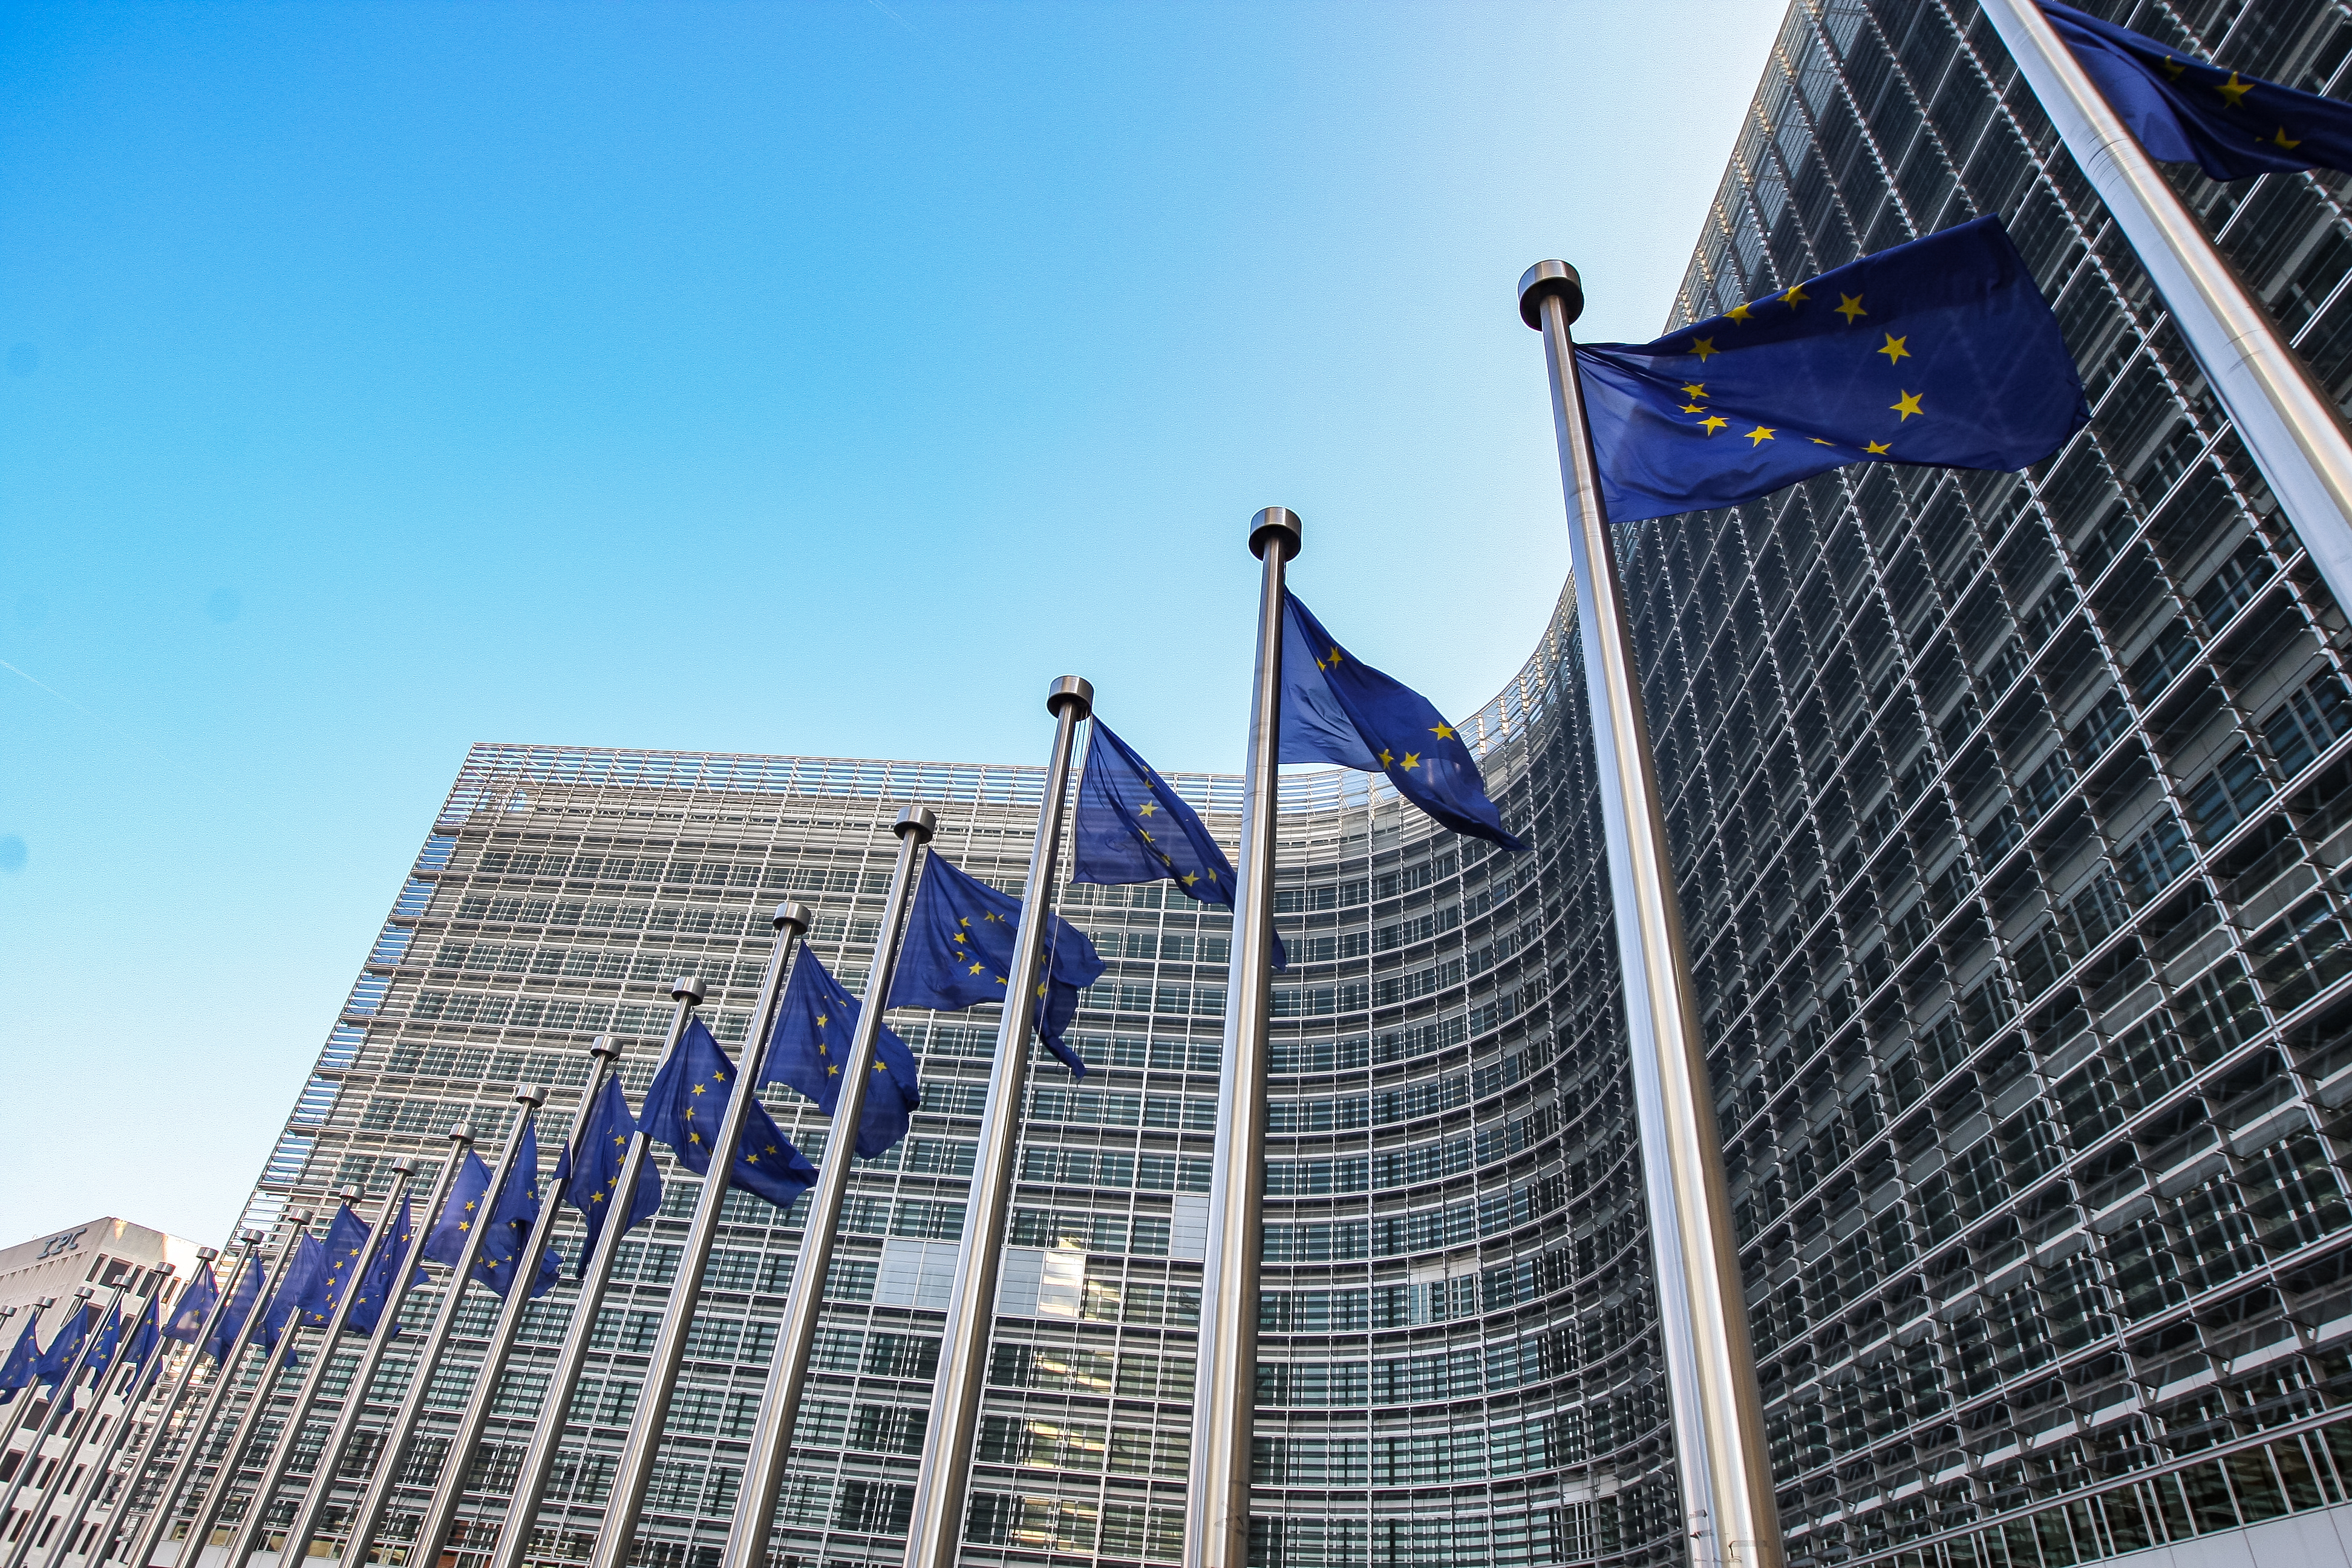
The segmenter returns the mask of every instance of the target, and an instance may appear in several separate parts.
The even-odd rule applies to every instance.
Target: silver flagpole
[[[214,1380],[185,1428],[182,1452],[168,1474],[152,1512],[133,1542],[133,1550],[127,1561],[134,1568],[146,1568],[198,1463],[212,1425],[230,1390],[245,1353],[257,1334],[263,1313],[290,1262],[310,1211],[298,1208],[284,1217],[293,1229],[270,1268],[226,1352],[217,1360]],[[245,1235],[247,1264],[257,1256],[260,1237],[249,1229]],[[243,1263],[230,1282],[229,1294],[234,1297],[244,1279]],[[185,1553],[188,1568],[194,1568],[196,1553]]]
[[[773,910],[771,922],[778,934],[764,972],[752,1018],[685,1241],[668,1303],[649,1359],[638,1403],[616,1468],[606,1512],[590,1558],[590,1568],[622,1568],[628,1562],[686,1349],[698,1298],[730,1184],[732,1166],[751,1101],[756,1096],[793,947],[811,923],[807,907],[787,900]]]
[[[44,1444],[60,1424],[82,1375],[88,1369],[107,1320],[119,1310],[124,1292],[119,1285],[112,1289],[107,1312],[100,1315],[86,1331],[69,1372],[60,1380],[42,1424],[33,1438],[5,1501],[0,1501],[0,1524],[9,1520],[17,1494],[39,1462]],[[62,1484],[69,1478],[71,1461],[82,1445],[70,1439],[27,1508],[28,1519],[21,1533],[0,1558],[5,1568],[16,1568],[35,1547],[40,1522],[54,1501]],[[91,1409],[94,1414],[104,1396],[104,1377],[111,1366],[112,1354],[91,1396]],[[121,1348],[121,1327],[118,1321],[115,1354]],[[77,1294],[86,1299],[89,1291],[84,1286]]]
[[[5,1424],[0,1424],[0,1454],[4,1454],[22,1426],[26,1412],[36,1400],[36,1382],[28,1381],[8,1405],[8,1413]],[[38,1348],[38,1325],[41,1314],[56,1302],[54,1297],[41,1297],[31,1305],[26,1329],[33,1332],[37,1355]]]
[[[411,1161],[396,1162],[394,1180],[376,1223],[352,1259],[353,1272],[346,1279],[315,1351],[313,1363],[304,1377],[237,1531],[233,1534],[223,1568],[237,1568],[266,1537],[268,1514],[340,1348],[346,1323],[357,1304],[361,1281],[376,1267],[384,1248],[392,1243],[401,1201],[407,1196],[415,1168]],[[340,1194],[346,1208],[352,1207],[363,1194],[353,1187]],[[332,1463],[322,1448],[316,1463],[322,1470]]]
[[[909,1568],[952,1568],[958,1553],[973,1440],[978,1426],[1022,1122],[1022,1109],[1052,894],[1077,724],[1090,716],[1093,689],[1083,679],[1067,675],[1053,682],[1045,705],[1056,722],[1036,835],[1024,887],[1011,983],[1002,1018],[948,1315],[931,1415],[916,1489],[907,1563]],[[730,1568],[759,1568],[772,1519],[773,1492],[746,1540],[740,1506]]]
[[[494,1325],[477,1379],[450,1444],[450,1455],[465,1457],[466,1463],[446,1463],[410,1550],[411,1562],[436,1563],[451,1529],[471,1466],[470,1458],[487,1422],[496,1385],[504,1372],[530,1300],[530,1286],[535,1279],[559,1216],[560,1194],[551,1189],[541,1194],[539,1211],[521,1254],[517,1258],[501,1310]],[[589,1049],[594,1061],[591,1079],[582,1096],[568,1150],[574,1171],[583,1156],[589,1112],[621,1052],[609,1037],[600,1037]]]
[[[916,853],[936,832],[936,816],[926,806],[904,808],[893,826],[901,842],[886,900],[866,995],[845,1061],[819,1173],[806,1216],[769,1376],[761,1399],[726,1550],[730,1565],[764,1563],[766,1540],[802,1394],[866,1096],[873,1072],[883,1069],[874,1052],[895,969]],[[593,1563],[591,1568],[623,1568],[619,1560]]]
[[[1564,263],[1546,260],[1528,269],[1518,286],[1522,320],[1543,334],[1552,394],[1607,854],[1673,1418],[1676,1466],[1693,1563],[1778,1568],[1784,1556],[1748,1332],[1737,1242],[1638,672],[1570,332],[1585,302],[1577,273]]]
[[[525,1131],[532,1126],[548,1092],[542,1085],[518,1084],[512,1097],[522,1109],[484,1189],[479,1215],[466,1229],[458,1258],[449,1273],[443,1296],[425,1335],[409,1385],[385,1432],[370,1482],[352,1518],[342,1557],[347,1568],[362,1561],[397,1486],[405,1452],[419,1420],[436,1372],[462,1305],[466,1289],[488,1233],[488,1222],[521,1146]],[[443,1465],[465,1463],[464,1456],[445,1453]],[[324,1484],[314,1484],[313,1496],[323,1499]],[[352,1406],[365,1392],[354,1384]],[[427,1236],[438,1213],[425,1222]]]
[[[180,1568],[194,1568],[225,1510],[238,1470],[240,1458],[268,1404],[272,1389],[293,1351],[298,1337],[295,1313],[289,1312],[286,1324],[265,1360],[252,1395],[233,1424],[218,1467],[192,1523],[188,1537],[193,1547],[174,1560]],[[251,1331],[266,1313],[315,1212],[306,1208],[293,1211],[294,1233],[289,1238],[270,1291],[258,1300],[248,1318],[247,1330]],[[224,1363],[224,1380],[236,1363]]]
[[[215,1298],[162,1400],[152,1424],[135,1448],[126,1468],[120,1502],[110,1512],[108,1528],[91,1562],[104,1563],[128,1519],[139,1487],[151,1463],[161,1455],[173,1419],[202,1358],[203,1349],[229,1307],[236,1282],[261,1243],[260,1232],[244,1232],[245,1256],[232,1263],[229,1289],[221,1289],[215,1271]],[[222,1255],[219,1249],[201,1247],[198,1258],[209,1269]]]
[[[161,1371],[165,1356],[166,1342],[160,1337],[164,1311],[163,1286],[175,1268],[167,1262],[160,1267],[153,1300],[158,1336],[147,1357],[133,1374],[124,1380],[120,1393],[123,1406],[113,1423],[110,1438],[101,1444],[93,1434],[89,1446],[102,1450],[89,1468],[89,1480],[82,1488],[45,1561],[45,1568],[58,1568],[70,1554],[74,1539],[81,1531],[132,1430],[141,1401],[144,1400]],[[119,1342],[118,1356],[131,1345],[128,1331]],[[68,1496],[73,1495],[69,1479]]]
[[[614,1189],[621,1207],[607,1215],[583,1272],[561,1351],[513,1488],[512,1499],[488,1568],[520,1568],[542,1503],[544,1490],[561,1446],[572,1399],[585,1363],[591,1341],[639,1179],[650,1152],[650,1142],[642,1129],[631,1136]],[[675,1048],[692,1012],[704,994],[699,979],[684,979],[672,991],[677,1004],[661,1055]]]
[[[411,1210],[411,1247],[400,1267],[395,1269],[377,1317],[375,1331],[366,1338],[310,1481],[299,1497],[278,1555],[281,1563],[304,1561],[310,1541],[315,1534],[342,1456],[360,1418],[377,1370],[394,1335],[407,1296],[420,1272],[422,1237],[435,1225],[473,1141],[470,1126],[457,1123],[446,1131],[452,1148],[429,1192],[420,1218]],[[413,1179],[416,1163],[410,1158],[394,1161],[393,1171]]]
[[[2352,607],[2352,444],[2339,417],[2272,318],[2259,307],[2033,0],[1985,0],[1982,8],[2088,182],[2109,210],[2154,283],[2247,447],[2338,604]]]
[[[1250,1465],[1255,1405],[1256,1333],[1273,945],[1272,900],[1278,819],[1277,773],[1286,563],[1301,549],[1301,521],[1286,509],[1270,506],[1252,518],[1249,545],[1263,563],[1228,995],[1198,1352],[1203,1396],[1196,1406],[1186,1510],[1184,1568],[1245,1568],[1248,1559]]]

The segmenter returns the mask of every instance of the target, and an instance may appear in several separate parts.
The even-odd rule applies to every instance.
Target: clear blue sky
[[[974,760],[1040,758],[1049,678],[1085,673],[1123,732],[1163,768],[1238,765],[1255,581],[1244,525],[1260,505],[1291,505],[1309,529],[1293,582],[1339,637],[1456,714],[1482,704],[1525,658],[1562,583],[1567,553],[1538,340],[1515,318],[1518,273],[1556,254],[1584,271],[1587,337],[1647,340],[1660,329],[1783,9],[1770,3],[935,6],[908,0],[752,5],[141,5],[11,8],[0,79],[0,1245],[108,1213],[215,1243],[233,1221],[467,745],[478,739]]]

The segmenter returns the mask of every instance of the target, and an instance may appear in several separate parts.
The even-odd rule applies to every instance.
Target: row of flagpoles
[[[1001,1004],[999,1034],[909,1533],[908,1568],[950,1568],[965,1507],[1033,1033],[1075,1075],[1086,1070],[1065,1037],[1081,991],[1104,971],[1087,938],[1051,912],[1080,724],[1089,726],[1070,840],[1073,881],[1161,881],[1234,912],[1184,1558],[1188,1568],[1241,1568],[1246,1560],[1270,975],[1286,961],[1271,918],[1277,764],[1318,761],[1378,772],[1441,826],[1515,849],[1467,747],[1425,699],[1349,657],[1285,584],[1299,521],[1277,507],[1252,520],[1261,593],[1238,868],[1178,795],[1093,713],[1093,689],[1067,676],[1047,696],[1056,731],[1022,896],[1003,894],[931,851],[935,814],[910,806],[893,826],[898,845],[862,1004],[803,949],[810,911],[784,902],[740,1064],[696,1016],[701,983],[680,978],[657,1071],[635,1115],[621,1087],[618,1042],[593,1045],[594,1068],[549,1188],[583,1220],[576,1299],[488,1564],[522,1568],[622,1236],[661,1206],[653,1142],[702,1181],[591,1565],[628,1563],[724,1202],[738,1188],[788,1212],[813,1193],[724,1558],[728,1568],[764,1563],[853,1160],[886,1153],[920,1104],[914,1058],[882,1013]],[[1522,318],[1544,335],[1562,469],[1686,1535],[1693,1562],[1773,1567],[1781,1555],[1713,1113],[1643,703],[1609,524],[1754,499],[1796,478],[1860,460],[2020,468],[2053,451],[2087,416],[2056,324],[1996,220],[1981,220],[1870,257],[1647,345],[1576,345],[1581,283],[1564,263],[1538,263],[1520,283]],[[518,1123],[489,1166],[459,1126],[420,1206],[431,1227],[415,1243],[416,1162],[402,1160],[371,1224],[347,1191],[320,1238],[297,1209],[274,1255],[249,1231],[221,1271],[210,1248],[176,1298],[160,1285],[126,1323],[120,1288],[102,1308],[83,1287],[44,1346],[37,1303],[0,1365],[0,1454],[30,1425],[30,1447],[0,1492],[0,1568],[61,1568],[71,1555],[148,1566],[184,1518],[182,1568],[214,1540],[242,1471],[257,1468],[221,1568],[239,1568],[278,1536],[283,1562],[339,1533],[346,1563],[373,1552],[432,1565],[447,1546],[527,1304],[556,1282],[556,1203],[541,1201],[538,1086],[517,1087]],[[2352,158],[2352,106],[2175,58],[2162,46],[2050,1],[1988,0],[1987,13],[2137,249],[2329,585],[2352,604],[2352,445],[2289,349],[2153,168],[2155,157],[2197,157],[2216,178]],[[468,1396],[414,1528],[387,1525],[470,1282],[503,1299]],[[344,1514],[329,1508],[423,1258],[448,1268],[403,1395],[366,1454],[364,1489]],[[756,1095],[765,1083],[788,1084],[835,1121],[818,1165],[790,1143]],[[315,1468],[297,1485],[293,1464],[346,1337],[361,1342]],[[247,1463],[288,1375],[299,1372],[276,1436]],[[1809,400],[1801,415],[1775,412],[1794,387]],[[1753,420],[1744,450],[1717,433]]]

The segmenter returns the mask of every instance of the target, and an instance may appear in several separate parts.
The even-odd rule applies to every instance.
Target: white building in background
[[[197,1261],[198,1243],[112,1216],[105,1216],[0,1249],[0,1308],[18,1310],[3,1336],[12,1343],[25,1309],[42,1297],[55,1298],[62,1307],[75,1288],[86,1283],[100,1291],[122,1284],[128,1299],[146,1296],[164,1265],[171,1267],[171,1277],[184,1284],[192,1275]]]

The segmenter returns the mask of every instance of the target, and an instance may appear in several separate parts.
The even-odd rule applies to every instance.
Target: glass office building
[[[1629,529],[1621,542],[1733,1189],[1780,1504],[1794,1562],[2043,1568],[2317,1516],[2352,1485],[2352,1216],[2340,1168],[2352,1083],[2352,712],[2343,623],[2136,261],[1972,6],[1799,0],[1788,16],[1682,289],[1675,322],[1696,321],[1933,228],[1998,212],[2055,305],[2094,404],[2092,426],[2030,476],[1854,468],[1735,508]],[[1286,789],[1276,907],[1295,966],[1276,982],[1253,1555],[1269,1568],[1683,1562],[1576,627],[1565,602],[1525,669],[1465,730],[1527,856],[1456,840],[1359,774],[1301,774]],[[593,1034],[627,1036],[632,1089],[647,1079],[673,974],[699,973],[719,1035],[740,1044],[779,896],[815,906],[814,950],[860,989],[902,804],[940,811],[940,851],[1008,887],[1028,854],[1040,770],[482,745],[469,758],[252,1200],[256,1224],[421,1152],[461,1115],[496,1141],[517,1079],[553,1082],[549,1121],[567,1125]],[[1036,1070],[964,1552],[970,1563],[1166,1563],[1178,1554],[1225,968],[1227,921],[1153,889],[1065,889],[1064,908],[1112,961],[1076,1027],[1090,1076]],[[773,1554],[780,1568],[898,1562],[993,1027],[987,1016],[901,1015],[927,1084],[911,1140],[857,1178]],[[734,1199],[647,1514],[646,1563],[708,1568],[721,1540],[798,1231],[791,1217]],[[492,1539],[526,1426],[562,1414],[569,1433],[538,1556],[577,1563],[598,1520],[688,1202],[676,1177],[663,1219],[631,1241],[587,1382],[568,1413],[537,1409],[570,1287],[537,1308],[472,1476],[460,1561]],[[2303,174],[2218,184],[2176,170],[2181,194],[2338,403],[2352,395],[2352,184]],[[2250,72],[2327,89],[2352,58],[2352,10],[2321,2],[2124,4],[2105,13]],[[448,1369],[406,1479],[429,1485],[468,1373]],[[1230,841],[1237,780],[1174,775]],[[779,1120],[809,1147],[824,1128],[776,1091]]]

